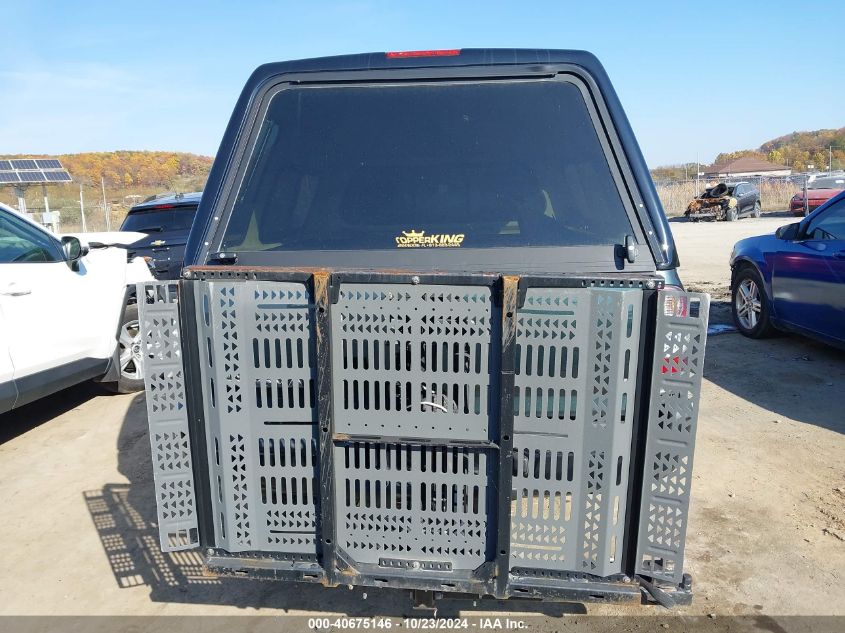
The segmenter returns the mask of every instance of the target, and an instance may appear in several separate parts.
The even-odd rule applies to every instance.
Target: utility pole
[[[110,231],[110,215],[109,210],[107,205],[105,189],[104,181],[104,177],[101,177],[102,196],[103,204],[103,208],[105,217],[106,231]]]
[[[803,211],[804,218],[809,214],[809,205],[808,201],[807,184],[808,176],[805,172],[804,176],[803,189],[804,213]]]
[[[841,149],[844,147],[840,145],[839,146],[835,145],[829,145],[829,166],[828,173],[829,171],[829,176],[832,175],[833,168],[832,161],[832,152],[833,148]]]
[[[697,152],[696,157],[696,194],[697,196],[700,192],[700,186],[699,177],[700,171],[699,156]]]
[[[84,205],[83,186],[80,182],[80,207],[81,225],[81,229],[83,233],[87,233],[86,220],[85,218]]]

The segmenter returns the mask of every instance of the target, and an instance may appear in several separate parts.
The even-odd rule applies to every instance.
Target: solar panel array
[[[71,182],[72,178],[57,159],[2,159],[0,163],[0,185],[16,185],[42,183],[54,183]]]

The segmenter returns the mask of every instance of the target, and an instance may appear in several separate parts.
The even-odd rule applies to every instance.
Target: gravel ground
[[[407,613],[407,597],[402,593],[385,590],[350,590],[204,577],[196,553],[165,555],[158,551],[150,461],[143,395],[110,396],[88,385],[65,391],[0,419],[0,498],[5,536],[0,542],[0,615],[25,614],[176,615],[279,614],[397,616]],[[677,614],[712,616],[746,614],[761,618],[791,615],[845,614],[845,355],[796,336],[753,342],[731,332],[711,338],[708,345],[698,437],[686,566],[695,578],[695,601]],[[682,258],[682,277],[690,288],[713,293],[712,322],[727,322],[728,254],[736,239],[772,230],[792,219],[782,214],[732,223],[672,223]],[[660,607],[520,603],[504,608],[497,603],[448,602],[448,613],[478,614],[514,612],[534,628],[550,631],[585,619],[578,614],[636,614],[669,617]],[[613,628],[637,629],[627,620],[616,620]]]

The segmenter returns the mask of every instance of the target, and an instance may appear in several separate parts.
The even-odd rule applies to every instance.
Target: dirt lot
[[[255,614],[302,614],[402,615],[408,599],[398,592],[370,590],[366,601],[362,591],[203,577],[196,553],[165,555],[158,551],[144,396],[105,396],[90,385],[69,390],[0,419],[0,499],[4,532],[0,547],[0,614]],[[845,613],[845,355],[803,339],[786,337],[756,343],[731,332],[711,338],[708,348],[699,429],[686,567],[695,577],[696,599],[680,613],[773,615]],[[688,285],[714,294],[713,320],[725,323],[728,254],[735,239],[772,230],[791,219],[784,216],[715,224],[672,223],[682,258],[682,276]],[[557,630],[564,618],[580,613],[667,615],[660,608],[527,604],[518,607],[520,615],[542,630]],[[457,602],[453,610],[479,614],[470,603]],[[505,610],[491,602],[483,612]]]

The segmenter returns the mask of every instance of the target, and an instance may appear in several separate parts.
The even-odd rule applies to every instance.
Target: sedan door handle
[[[16,297],[17,296],[22,296],[31,294],[31,289],[26,287],[20,286],[14,283],[8,285],[0,291],[0,295]]]
[[[841,259],[845,260],[845,250],[843,250],[837,252],[833,254],[833,257],[837,259]]]

